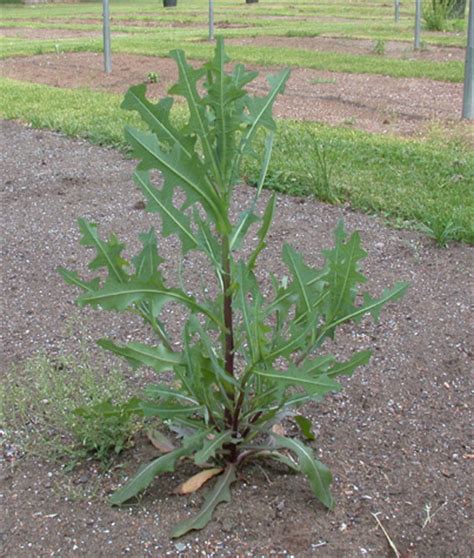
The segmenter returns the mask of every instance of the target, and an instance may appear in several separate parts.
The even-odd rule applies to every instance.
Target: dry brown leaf
[[[168,453],[176,449],[176,448],[170,440],[160,432],[157,430],[147,430],[147,436],[152,445],[162,453]]]
[[[189,478],[188,480],[178,486],[174,491],[177,494],[183,495],[187,494],[192,493],[198,490],[209,480],[223,471],[223,468],[213,468],[209,469],[206,469]]]

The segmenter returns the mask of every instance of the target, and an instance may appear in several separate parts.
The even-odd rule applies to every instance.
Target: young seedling
[[[373,49],[372,49],[375,54],[382,56],[385,54],[385,41],[381,39],[379,39],[374,42]]]
[[[255,270],[273,218],[276,196],[270,198],[261,218],[255,212],[264,182],[276,126],[271,113],[274,101],[284,88],[290,72],[286,69],[268,78],[270,92],[264,97],[249,96],[244,87],[258,75],[237,64],[231,73],[224,71],[228,61],[222,40],[218,39],[213,59],[198,70],[189,65],[182,50],[170,52],[178,67],[179,79],[168,93],[185,97],[190,115],[184,127],[177,129],[171,119],[172,98],[167,97],[154,104],[147,100],[145,83],[129,89],[122,108],[137,111],[150,129],[149,134],[129,127],[124,133],[139,163],[134,179],[147,200],[146,210],[160,214],[163,236],[174,235],[180,240],[183,266],[188,253],[195,250],[207,259],[216,283],[200,295],[192,296],[179,286],[168,286],[162,273],[154,229],[139,235],[144,247],[129,265],[121,256],[124,246],[112,235],[108,241],[100,239],[96,225],[81,219],[82,244],[97,251],[88,268],[108,272],[106,279],[83,280],[74,272],[59,270],[67,282],[84,290],[77,302],[108,310],[129,311],[140,315],[157,336],[155,346],[136,342],[122,345],[103,338],[98,345],[127,359],[131,365],[152,367],[158,375],[173,372],[176,382],[150,384],[136,406],[145,417],[156,417],[183,434],[182,444],[142,467],[137,474],[110,498],[111,505],[121,505],[146,489],[158,474],[173,470],[181,458],[192,458],[197,466],[213,469],[203,477],[216,477],[199,514],[177,525],[171,536],[178,537],[191,530],[205,527],[218,504],[231,500],[230,486],[237,481],[237,470],[253,459],[275,460],[307,476],[314,495],[329,509],[335,505],[330,490],[332,478],[329,469],[315,458],[312,446],[271,428],[283,418],[297,415],[296,423],[306,438],[313,439],[310,422],[300,408],[309,401],[320,401],[324,394],[342,389],[335,377],[352,374],[356,367],[368,363],[371,351],[356,352],[348,361],[338,362],[333,355],[324,353],[325,340],[334,338],[337,328],[368,313],[377,319],[384,304],[401,296],[407,285],[399,283],[376,299],[358,289],[366,279],[357,268],[366,255],[357,232],[348,237],[341,222],[335,232],[335,248],[324,251],[325,263],[321,268],[311,267],[291,245],[284,245],[282,258],[288,269],[288,278],[273,277],[273,292],[262,292]],[[243,158],[256,156],[256,138],[266,134],[260,180],[248,207],[237,219],[231,219],[230,206]],[[162,310],[167,303],[181,306],[187,317],[178,350],[172,342]],[[258,226],[257,239],[244,259],[241,248],[253,227]],[[157,169],[162,173],[163,184],[153,185],[150,170]]]
[[[151,84],[155,84],[158,83],[158,74],[155,72],[148,72],[147,75],[147,82]]]

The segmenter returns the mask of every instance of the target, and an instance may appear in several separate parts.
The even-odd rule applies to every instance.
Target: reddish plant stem
[[[234,346],[233,323],[232,295],[231,288],[231,275],[230,264],[229,241],[228,237],[226,235],[223,239],[223,252],[222,256],[223,264],[223,283],[224,299],[223,303],[224,323],[226,329],[225,334],[224,350],[225,358],[225,370],[230,376],[234,377]]]
[[[232,303],[230,254],[228,237],[224,236],[222,240],[223,289],[223,294],[224,298],[223,303],[224,325],[226,330],[224,336],[224,352],[225,370],[232,378],[235,377],[234,362],[234,344],[233,321],[233,312]],[[238,414],[236,422],[235,414],[228,409],[225,410],[225,419],[228,426],[236,435],[238,432]],[[230,453],[230,462],[236,462],[238,455],[237,446],[232,443],[227,445]],[[235,403],[235,387],[229,395],[233,403]]]

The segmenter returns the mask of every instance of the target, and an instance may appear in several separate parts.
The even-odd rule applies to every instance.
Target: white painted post
[[[415,50],[419,50],[421,45],[420,37],[421,33],[421,0],[416,0],[415,24],[415,29],[414,48]]]
[[[474,73],[473,69],[474,59],[474,0],[470,0],[469,4],[468,27],[468,34],[466,52],[463,103],[462,119],[474,120],[474,100],[473,96],[474,82]]]
[[[397,22],[398,23],[400,19],[400,0],[394,0],[395,14],[395,22]]]
[[[209,0],[209,41],[213,41],[214,39],[214,2],[213,0]]]
[[[103,39],[104,61],[104,69],[105,73],[111,73],[112,69],[111,52],[110,24],[109,0],[103,0]]]

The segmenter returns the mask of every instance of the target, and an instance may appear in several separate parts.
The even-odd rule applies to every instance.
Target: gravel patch
[[[143,460],[151,459],[154,450],[141,438],[124,456],[124,466],[100,476],[94,463],[87,463],[72,474],[38,458],[3,452],[0,485],[3,513],[0,538],[3,555],[19,558],[95,556],[214,556],[381,557],[390,555],[387,540],[371,514],[375,512],[403,556],[468,557],[471,551],[469,540],[471,464],[473,456],[468,425],[473,351],[470,319],[473,249],[457,243],[446,250],[437,248],[428,238],[413,232],[388,229],[380,219],[316,202],[279,195],[269,246],[260,259],[261,278],[265,281],[269,270],[280,275],[286,272],[279,262],[282,244],[287,241],[303,252],[308,263],[319,263],[321,249],[331,244],[332,230],[342,216],[349,230],[359,229],[369,255],[363,267],[374,295],[398,280],[409,280],[412,286],[403,300],[385,308],[379,325],[365,320],[355,331],[344,330],[334,345],[338,354],[373,346],[375,354],[370,364],[345,382],[346,390],[306,409],[315,426],[319,457],[334,471],[335,512],[328,513],[313,498],[305,480],[276,467],[269,478],[256,466],[244,470],[231,505],[220,507],[215,522],[203,531],[173,542],[168,537],[172,524],[197,510],[203,496],[199,493],[186,499],[171,495],[173,488],[194,471],[190,464],[158,481],[136,505],[111,510],[104,500]],[[91,254],[80,246],[76,220],[80,215],[99,223],[104,232],[115,231],[119,238],[135,247],[137,233],[146,230],[156,219],[140,209],[140,196],[130,179],[135,164],[117,152],[10,122],[2,124],[2,172],[1,265],[2,305],[1,320],[2,370],[42,350],[53,356],[60,350],[75,351],[81,340],[94,354],[94,340],[106,334],[123,340],[143,336],[139,323],[114,314],[74,308],[75,289],[65,285],[55,270],[59,264],[85,270]],[[161,254],[170,258],[169,273],[176,259],[177,245],[171,238],[160,242]],[[248,206],[252,190],[244,186],[236,190],[236,211]],[[428,503],[437,514],[424,527]],[[70,320],[80,323],[80,334],[70,334]],[[200,278],[199,268],[194,267],[188,280]]]

